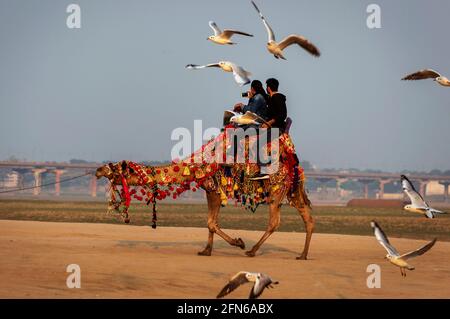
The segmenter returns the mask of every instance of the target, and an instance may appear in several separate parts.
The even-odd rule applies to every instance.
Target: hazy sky
[[[441,87],[430,81],[404,82],[399,79],[406,74],[428,66],[450,76],[450,48],[448,19],[450,4],[448,0],[418,1],[406,0],[288,1],[256,0],[279,39],[291,33],[300,33],[316,44],[323,53],[317,60],[294,46],[285,50],[288,61],[277,60],[266,51],[266,32],[257,14],[248,0],[136,1],[132,0],[48,1],[0,0],[0,160],[12,155],[30,160],[47,160],[66,161],[74,157],[95,161],[124,159],[137,160],[167,160],[174,142],[170,138],[172,130],[177,127],[193,128],[194,119],[203,119],[204,128],[221,125],[224,110],[241,101],[240,93],[245,90],[235,83],[231,74],[215,69],[192,71],[183,68],[188,63],[202,64],[226,60],[234,61],[253,73],[253,78],[264,80],[270,76],[280,79],[280,91],[287,96],[288,113],[293,119],[292,136],[301,159],[310,161],[319,167],[384,169],[393,171],[407,169],[413,170],[450,169],[450,89]],[[214,20],[221,28],[233,28],[255,34],[254,38],[236,37],[237,46],[218,46],[205,40],[211,34],[208,20]],[[382,29],[368,29],[366,8],[371,2],[381,6]],[[81,6],[81,29],[68,29],[66,8],[72,2]]]

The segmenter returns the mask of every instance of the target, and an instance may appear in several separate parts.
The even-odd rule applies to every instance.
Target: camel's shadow
[[[141,246],[157,250],[161,248],[187,248],[196,247],[195,253],[196,252],[204,247],[205,243],[204,241],[187,241],[183,242],[177,241],[170,241],[166,242],[158,241],[134,240],[120,240],[116,242],[118,247],[130,248],[133,249]],[[214,245],[213,255],[220,256],[234,256],[243,257],[242,250],[241,250],[231,246],[224,241],[216,241]],[[275,245],[266,242],[256,255],[258,256],[269,255],[275,253],[279,253],[298,254],[299,252],[288,249]],[[254,241],[245,239],[246,247],[252,247],[257,243]]]

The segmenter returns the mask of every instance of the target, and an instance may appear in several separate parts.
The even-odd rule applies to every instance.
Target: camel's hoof
[[[302,254],[301,256],[297,257],[296,256],[296,260],[307,260],[307,256]]]
[[[249,257],[254,257],[255,256],[255,252],[251,251],[248,251],[244,253]]]
[[[244,241],[240,238],[236,239],[235,240],[235,246],[242,248],[240,249],[245,249],[245,245]]]
[[[204,250],[197,253],[199,254],[197,255],[202,256],[211,256],[211,251],[209,250]]]

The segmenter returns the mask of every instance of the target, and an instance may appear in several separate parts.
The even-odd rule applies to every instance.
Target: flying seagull
[[[220,29],[214,21],[209,21],[209,26],[213,29],[214,33],[215,34],[210,36],[206,39],[218,44],[223,45],[227,44],[230,45],[237,44],[231,41],[231,37],[235,34],[244,35],[244,36],[253,37],[253,36],[254,35],[243,32],[235,30],[224,29],[223,31]]]
[[[251,82],[250,78],[251,74],[251,73],[245,70],[240,66],[239,66],[234,63],[227,61],[221,61],[217,63],[213,63],[205,65],[200,65],[190,64],[186,65],[187,70],[188,69],[202,69],[212,67],[216,67],[220,68],[226,72],[232,72],[234,76],[235,81],[241,86],[245,85]]]
[[[231,123],[235,123],[239,125],[258,124],[265,123],[266,121],[255,113],[248,111],[244,114],[228,110],[227,109],[224,113],[224,125],[225,125],[231,122]]]
[[[418,191],[417,192],[410,180],[404,175],[401,175],[402,188],[405,193],[409,198],[412,203],[407,205],[403,208],[407,211],[417,213],[424,215],[428,218],[432,218],[436,217],[436,215],[440,214],[444,214],[447,212],[443,212],[430,207],[425,201]]]
[[[275,36],[273,31],[267,22],[259,9],[253,1],[251,1],[253,5],[259,14],[266,29],[268,34],[268,39],[267,48],[270,53],[274,55],[275,58],[281,58],[286,60],[282,53],[285,48],[293,44],[297,44],[314,56],[318,57],[320,56],[320,52],[317,47],[306,39],[305,37],[294,34],[288,36],[279,42],[275,42]]]
[[[249,299],[256,299],[261,295],[265,288],[273,288],[272,284],[278,284],[278,281],[274,282],[268,275],[261,273],[255,273],[242,271],[235,274],[219,293],[216,298],[221,298],[227,295],[233,291],[241,285],[250,282],[255,282],[250,292]]]
[[[432,79],[438,83],[443,86],[450,87],[450,83],[449,79],[443,76],[437,72],[431,69],[425,69],[408,75],[401,79],[404,80],[415,80]]]
[[[437,239],[435,238],[430,242],[416,250],[400,255],[396,249],[390,243],[387,236],[378,224],[374,220],[370,224],[374,231],[375,236],[381,245],[385,248],[388,253],[385,258],[391,263],[396,266],[400,267],[401,275],[406,278],[406,269],[410,270],[414,270],[415,268],[407,263],[406,260],[422,255],[430,249],[435,243]]]

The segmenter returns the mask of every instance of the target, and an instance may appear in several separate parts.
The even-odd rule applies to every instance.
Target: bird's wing
[[[429,209],[432,213],[439,214],[447,214],[447,212],[441,211],[433,208],[429,208]]]
[[[248,111],[245,113],[249,113],[255,121],[258,121],[260,123],[267,123],[267,121],[265,119],[258,115],[252,112]]]
[[[374,230],[374,233],[376,238],[379,242],[387,251],[391,256],[399,256],[399,254],[397,250],[390,243],[387,236],[378,224],[374,221],[371,222],[371,226]]]
[[[231,117],[231,121],[241,125],[252,124],[258,124],[258,122],[256,121],[259,117],[255,114],[251,112],[248,111],[244,114],[238,114],[232,118]]]
[[[239,272],[234,276],[230,279],[230,280],[219,293],[216,298],[221,298],[225,296],[233,291],[241,285],[246,283],[249,282],[246,276],[247,272],[241,271],[243,272]]]
[[[262,20],[268,34],[268,42],[275,41],[275,36],[273,31],[267,22],[259,9],[254,2],[255,1],[251,1],[253,5],[259,14]]]
[[[231,122],[235,123],[239,125],[257,124],[259,123],[254,120],[250,119],[242,118],[242,116],[231,117],[230,122]]]
[[[437,217],[434,215],[441,214],[446,214],[448,213],[438,210],[434,209],[434,208],[429,207],[427,208],[425,213],[427,217],[431,219],[432,218]]]
[[[236,82],[241,86],[248,84],[251,81],[249,77],[251,76],[251,73],[245,70],[241,67],[233,63],[230,63],[232,67],[233,71],[233,74]]]
[[[224,116],[230,116],[230,117],[239,115],[239,113],[233,111],[227,110],[224,111]]]
[[[259,118],[255,113],[248,111],[243,115],[243,118],[255,120],[259,119]]]
[[[409,252],[402,255],[400,257],[406,260],[412,258],[422,255],[430,249],[431,249],[437,240],[436,238],[430,242],[425,245],[414,251]]]
[[[222,37],[228,39],[234,34],[237,34],[246,36],[253,37],[253,35],[248,33],[242,32],[241,31],[225,29],[222,34]]]
[[[259,297],[262,293],[266,287],[273,283],[272,279],[268,276],[264,274],[261,274],[260,277],[257,276],[255,283],[252,288],[250,292],[249,299],[255,299]],[[275,283],[278,284],[278,282]]]
[[[217,36],[221,34],[222,32],[215,22],[213,21],[209,21],[209,26],[213,29],[215,37],[216,36]]]
[[[408,75],[401,79],[404,80],[419,80],[431,78],[435,79],[436,78],[441,76],[439,73],[431,69],[425,69]]]
[[[284,39],[278,44],[281,50],[291,45],[292,44],[297,44],[314,56],[318,57],[320,56],[320,52],[317,47],[304,37],[303,36],[295,35],[293,34],[288,36]]]
[[[241,86],[243,86],[248,84],[252,81],[247,77],[244,77],[239,74],[235,72],[233,72],[234,77],[236,82]]]
[[[430,219],[433,219],[435,217],[433,212],[429,209],[426,209],[425,212],[425,216]]]
[[[190,64],[186,65],[186,67],[184,68],[191,69],[201,69],[211,67],[219,67],[220,69],[220,65],[217,63],[211,63],[213,64],[202,65]]]
[[[224,126],[228,125],[233,117],[238,115],[238,113],[229,110],[225,110],[224,112],[223,121],[223,126]]]
[[[428,206],[421,195],[416,190],[414,186],[410,180],[404,175],[401,175],[401,179],[402,185],[403,190],[410,199],[413,206],[417,208],[427,208]]]

